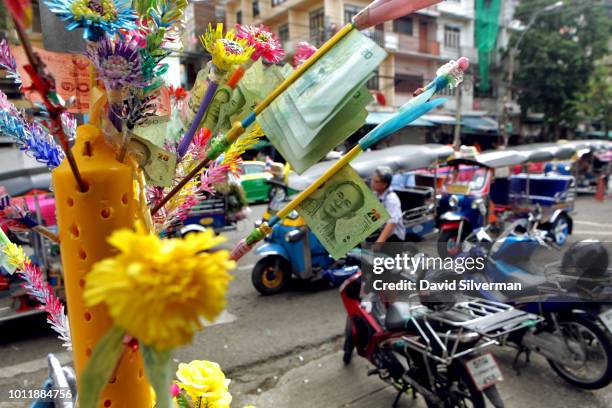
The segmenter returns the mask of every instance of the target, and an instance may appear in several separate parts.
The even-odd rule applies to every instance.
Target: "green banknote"
[[[218,132],[225,132],[231,128],[232,122],[242,119],[248,115],[255,107],[259,103],[281,83],[284,78],[282,72],[285,68],[274,65],[266,68],[260,59],[254,63],[246,72],[236,88],[232,92],[231,99],[220,107],[220,112],[218,121],[216,127],[213,129],[215,134]]]
[[[332,256],[337,259],[343,256],[378,229],[389,219],[389,215],[382,204],[350,165],[346,165],[328,181],[297,207],[297,211],[305,220],[308,226]]]
[[[367,80],[375,68],[385,58],[386,53],[372,41],[357,31],[354,31],[342,40],[311,67],[259,115],[258,122],[270,140],[277,149],[289,153],[285,158],[299,174],[311,165],[321,159],[329,150],[323,149],[319,139],[325,137],[330,139],[326,144],[332,148],[340,143],[360,126],[346,126],[331,133],[326,127],[337,115],[343,114],[346,121],[348,111],[355,116],[366,118],[355,113],[360,109],[365,110],[366,103],[358,107],[356,103],[364,101],[353,98]],[[350,111],[343,109],[350,103],[355,104]],[[291,150],[296,154],[289,154]]]
[[[308,150],[303,149],[295,143],[280,143],[277,149],[285,159],[289,161],[292,165],[292,169],[299,174],[303,172],[316,163],[330,151],[339,144],[338,139],[335,135],[351,135],[360,128],[364,124],[368,114],[365,108],[373,99],[366,87],[361,85],[355,93],[349,96],[343,108],[319,131],[318,136],[313,142]],[[284,126],[284,124],[279,124],[276,126]]]

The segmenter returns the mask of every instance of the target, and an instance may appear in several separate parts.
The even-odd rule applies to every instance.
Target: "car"
[[[240,178],[241,184],[246,194],[247,200],[249,203],[253,203],[261,201],[268,201],[269,197],[268,196],[271,186],[267,181],[273,178],[273,176],[270,172],[266,170],[266,163],[261,161],[245,161],[240,164],[241,173]]]

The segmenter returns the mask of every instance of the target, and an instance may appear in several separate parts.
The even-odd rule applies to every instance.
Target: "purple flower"
[[[142,72],[141,60],[138,47],[132,42],[115,41],[107,37],[88,48],[88,56],[92,61],[98,73],[100,80],[103,80],[106,86],[112,89],[119,89],[125,87],[131,87],[142,88],[146,86],[146,82],[143,77]]]

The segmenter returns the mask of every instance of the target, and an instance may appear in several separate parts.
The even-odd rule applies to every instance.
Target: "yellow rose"
[[[229,408],[232,398],[228,390],[230,380],[226,378],[219,365],[213,362],[202,360],[195,360],[187,364],[181,363],[176,374],[178,379],[177,384],[180,387],[188,394],[195,404],[201,399],[202,400],[200,405],[209,408]]]

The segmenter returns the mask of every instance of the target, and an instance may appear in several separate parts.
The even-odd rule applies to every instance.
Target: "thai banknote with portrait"
[[[389,215],[382,204],[350,165],[346,165],[328,181],[297,207],[297,211],[305,220],[307,224],[330,254],[336,259],[340,258],[377,230],[389,219]]]
[[[147,181],[156,186],[171,187],[176,168],[177,160],[176,154],[167,151],[148,140],[132,134],[128,147],[128,152],[133,159],[138,163],[139,167],[143,169]]]

